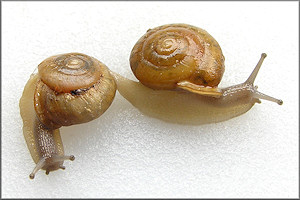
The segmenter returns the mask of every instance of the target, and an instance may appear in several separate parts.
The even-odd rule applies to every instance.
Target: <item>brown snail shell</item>
[[[62,126],[68,126],[87,122],[97,118],[109,107],[114,97],[116,89],[116,86],[114,81],[110,74],[109,69],[102,63],[96,59],[83,54],[75,53],[70,53],[61,55],[53,56],[43,61],[38,67],[40,78],[37,85],[34,96],[34,104],[37,115],[41,122],[49,128],[58,128]]]
[[[257,64],[248,78],[245,82],[222,88],[217,87],[221,79],[224,72],[224,58],[221,48],[215,39],[204,30],[187,24],[168,24],[148,30],[138,41],[133,48],[130,57],[130,62],[131,68],[134,74],[139,81],[137,82],[126,78],[114,72],[113,74],[116,80],[119,93],[135,107],[139,109],[143,114],[169,122],[183,124],[189,124],[196,125],[220,122],[233,118],[245,113],[252,108],[255,103],[260,103],[262,99],[274,102],[282,106],[283,101],[259,92],[254,84],[255,80],[264,60],[267,55],[263,52]]]
[[[221,49],[218,43],[209,33],[202,29],[197,27],[185,24],[169,24],[150,29],[139,39],[133,48],[130,57],[130,63],[132,71],[138,80],[143,84],[154,89],[174,89],[178,87],[178,83],[183,82],[188,82],[196,85],[203,86],[216,87],[221,80],[224,70],[224,57]]]
[[[46,170],[46,174],[57,169],[66,169],[63,165],[64,160],[73,160],[76,158],[72,155],[65,155],[59,129],[58,128],[62,126],[68,126],[87,122],[97,118],[106,111],[111,104],[114,98],[116,90],[116,84],[107,67],[102,63],[96,59],[80,53],[70,53],[53,56],[43,61],[38,67],[38,74],[32,74],[25,87],[20,102],[20,113],[23,120],[23,134],[27,144],[28,148],[36,166],[29,177],[33,179],[38,170],[42,169]]]

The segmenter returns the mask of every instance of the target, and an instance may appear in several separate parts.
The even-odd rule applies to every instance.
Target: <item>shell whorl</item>
[[[37,116],[43,125],[50,129],[56,129],[62,126],[68,126],[87,122],[97,118],[105,112],[111,104],[114,98],[116,90],[116,84],[107,67],[102,63],[96,59],[83,54],[75,53],[71,53],[49,57],[39,65],[39,78],[34,95],[34,105]]]
[[[42,81],[46,84],[53,90],[57,92],[69,92],[73,90],[85,88],[89,88],[98,81],[101,75],[99,65],[99,61],[93,58],[83,54],[77,53],[69,53],[50,57],[43,61],[38,67],[39,73]]]
[[[183,80],[188,80],[193,83],[200,85],[213,87],[218,85],[224,72],[224,59],[220,47],[213,37],[209,35],[206,31],[199,28],[184,24],[171,24],[157,27],[153,29],[149,29],[145,35],[141,37],[132,50],[130,58],[130,62],[132,70],[137,78],[146,86],[156,89],[174,89],[177,83]]]

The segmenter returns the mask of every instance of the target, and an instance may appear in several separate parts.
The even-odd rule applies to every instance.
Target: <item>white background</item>
[[[34,197],[39,198],[65,197],[213,197],[217,198],[258,197],[278,197],[285,198],[298,196],[298,102],[298,71],[299,61],[298,2],[154,2],[2,2],[2,175],[2,198]],[[245,81],[264,51],[268,54],[256,81],[261,92],[283,99],[284,103],[281,107],[274,103],[264,101],[243,115],[225,122],[199,126],[180,125],[163,122],[143,115],[117,93],[115,100],[106,113],[98,119],[86,124],[62,128],[61,132],[66,154],[73,154],[76,158],[74,162],[65,162],[66,170],[54,171],[47,176],[41,170],[32,181],[28,177],[35,165],[26,146],[22,133],[22,123],[18,105],[24,86],[30,75],[41,61],[50,56],[62,53],[81,52],[99,59],[111,69],[129,78],[134,79],[130,69],[128,59],[133,45],[148,29],[168,23],[188,23],[205,29],[218,41],[224,53],[226,69],[221,83],[223,87]]]

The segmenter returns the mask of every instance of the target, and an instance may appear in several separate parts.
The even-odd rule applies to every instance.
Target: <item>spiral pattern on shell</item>
[[[39,119],[47,128],[54,129],[64,126],[68,126],[87,122],[97,118],[107,110],[114,98],[116,90],[116,84],[107,67],[102,63],[96,59],[80,53],[71,53],[61,55],[53,56],[45,60],[38,66],[40,79],[37,84],[34,96],[34,105],[36,113]]]
[[[204,30],[190,25],[182,24],[170,24],[157,27],[153,29],[149,29],[145,35],[141,37],[132,50],[130,58],[130,62],[131,68],[136,77],[146,86],[156,89],[172,89],[176,88],[176,84],[181,81],[189,81],[198,85],[209,86],[214,87],[218,85],[222,77],[224,70],[224,57],[217,41]]]
[[[69,92],[73,90],[85,88],[89,88],[98,81],[101,75],[99,65],[99,61],[93,58],[83,54],[79,53],[69,53],[50,57],[45,60],[38,66],[38,70],[42,81],[46,84],[53,90],[59,93],[62,92]]]

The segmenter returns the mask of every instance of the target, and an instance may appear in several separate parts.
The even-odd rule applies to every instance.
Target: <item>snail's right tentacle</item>
[[[111,76],[110,71],[105,65],[96,59],[86,55],[78,53],[71,53],[53,56],[46,59],[39,65],[37,74],[32,74],[24,89],[23,94],[20,100],[20,111],[23,122],[23,132],[26,142],[36,166],[30,176],[32,179],[39,169],[46,170],[46,174],[57,169],[64,169],[63,162],[66,160],[75,160],[74,155],[68,156],[64,155],[63,146],[59,131],[60,126],[68,126],[88,122],[97,118],[103,114],[110,106],[114,98],[116,90],[116,84],[113,77]]]

